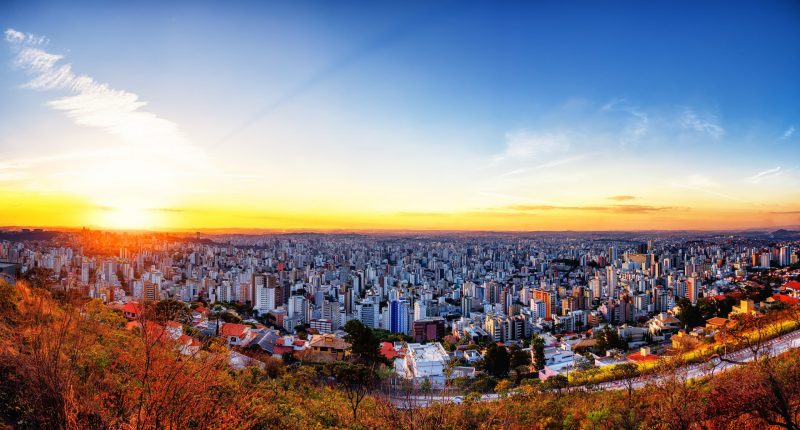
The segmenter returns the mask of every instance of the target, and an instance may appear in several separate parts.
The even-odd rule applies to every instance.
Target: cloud
[[[147,105],[136,93],[114,88],[87,75],[76,73],[63,56],[45,49],[49,42],[45,37],[23,33],[13,29],[4,31],[6,42],[14,55],[12,64],[30,77],[21,88],[42,92],[58,92],[60,96],[47,102],[45,106],[63,113],[78,125],[98,129],[117,138],[101,147],[102,157],[82,158],[78,169],[74,163],[58,163],[59,159],[75,158],[78,152],[76,147],[71,154],[13,161],[11,167],[20,171],[36,169],[35,181],[29,182],[29,186],[38,191],[72,193],[78,190],[96,205],[141,210],[156,207],[171,207],[186,196],[188,190],[202,189],[191,184],[191,174],[209,170],[209,159],[205,153],[191,143],[175,123],[145,109]],[[37,165],[50,163],[54,168],[43,169]]]
[[[630,214],[634,214],[659,212],[679,210],[680,208],[665,206],[631,205],[627,204],[616,204],[607,206],[570,206],[548,205],[511,205],[503,207],[502,209],[518,211],[549,211],[553,210],[574,211],[603,212]]]
[[[24,44],[32,46],[48,45],[49,41],[46,37],[23,33],[10,28],[5,30],[4,34],[7,41],[11,43]]]
[[[511,160],[528,159],[551,154],[564,152],[570,148],[570,141],[568,137],[565,133],[544,134],[538,134],[527,131],[518,131],[505,134],[506,140],[504,151],[493,158],[493,164],[505,160]]]
[[[800,215],[800,210],[794,210],[792,211],[773,211],[769,212],[770,214],[783,215]]]
[[[795,134],[796,130],[794,126],[790,126],[783,134],[781,138],[783,140],[789,139],[791,137]]]
[[[650,126],[651,120],[649,115],[638,107],[632,105],[624,98],[615,98],[601,107],[601,111],[608,112],[620,111],[628,114],[631,118],[623,129],[620,134],[620,144],[625,145],[637,142],[644,137],[650,132]]]
[[[672,181],[671,186],[674,188],[678,188],[696,191],[723,198],[725,199],[742,203],[751,203],[732,195],[717,191],[721,186],[719,183],[709,178],[699,174],[691,174],[681,180]]]
[[[108,84],[98,82],[90,76],[75,74],[70,63],[62,64],[63,56],[45,51],[40,47],[48,42],[45,37],[22,33],[13,29],[7,29],[5,33],[7,41],[16,53],[14,64],[28,73],[32,78],[21,87],[39,91],[48,91],[55,90],[64,91],[73,94],[47,102],[49,107],[63,112],[77,124],[102,129],[123,139],[125,143],[140,146],[147,146],[149,150],[160,152],[170,152],[185,159],[198,156],[176,124],[143,109],[147,104],[135,93],[111,88]]]
[[[752,176],[745,178],[745,181],[755,184],[760,183],[764,179],[778,175],[781,171],[781,167],[777,165],[777,167],[760,172]]]
[[[498,176],[499,178],[517,175],[529,172],[556,167],[580,161],[593,155],[596,153],[585,153],[569,157],[560,158],[545,162],[529,168],[520,168],[509,171]]]
[[[627,201],[636,199],[636,197],[635,196],[627,195],[619,195],[615,196],[611,196],[607,197],[607,199],[617,201]]]
[[[686,129],[689,129],[708,134],[714,138],[720,138],[725,134],[725,130],[719,125],[715,116],[708,114],[699,114],[689,107],[683,111],[681,119],[681,126]]]

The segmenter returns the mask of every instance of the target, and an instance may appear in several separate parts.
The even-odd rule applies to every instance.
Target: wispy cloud
[[[46,45],[50,42],[46,37],[23,33],[9,28],[4,33],[7,41],[14,43],[26,44],[32,46],[37,46]]]
[[[514,169],[498,176],[499,178],[517,175],[529,172],[557,167],[583,160],[595,154],[596,153],[584,153],[573,156],[560,158],[548,161],[531,167]]]
[[[782,134],[781,139],[784,140],[788,139],[791,137],[795,134],[796,130],[794,126],[791,126]]]
[[[745,178],[745,181],[755,184],[759,183],[763,180],[770,177],[777,175],[781,172],[781,167],[777,165],[777,167],[760,172],[759,172],[752,176]]]
[[[627,99],[623,98],[615,98],[601,107],[601,111],[606,112],[611,112],[618,111],[626,113],[630,116],[631,120],[627,122],[624,128],[620,134],[620,144],[625,145],[635,143],[647,135],[650,131],[650,125],[651,121],[650,116],[645,111],[638,107],[629,103]]]
[[[614,196],[610,196],[606,199],[617,201],[627,201],[636,199],[636,197],[635,196],[627,195],[618,195]]]
[[[147,147],[158,152],[180,152],[182,157],[190,157],[198,155],[175,123],[160,117],[154,113],[143,110],[147,103],[141,100],[137,94],[122,90],[113,89],[107,84],[99,82],[87,75],[79,75],[74,72],[70,63],[62,64],[64,56],[45,51],[42,47],[48,43],[46,37],[23,33],[13,29],[6,29],[5,34],[6,41],[16,53],[14,64],[28,73],[32,78],[21,87],[39,91],[59,90],[73,94],[47,102],[49,107],[66,113],[76,124],[103,129],[123,139],[127,143]]]
[[[743,203],[750,203],[748,201],[729,194],[718,191],[721,186],[719,183],[705,176],[698,174],[693,174],[681,179],[671,182],[671,186],[674,188],[688,189],[689,190],[696,191],[723,198],[727,200]]]
[[[506,140],[503,152],[493,157],[492,162],[495,163],[506,160],[517,160],[528,159],[545,155],[566,152],[570,147],[570,140],[565,133],[543,134],[539,134],[528,131],[518,131],[506,133]]]
[[[83,162],[77,170],[68,163],[58,163],[60,159],[74,158],[80,151],[58,156],[12,160],[6,167],[6,176],[13,170],[15,178],[27,174],[38,179],[28,181],[27,185],[34,191],[58,192],[79,190],[96,205],[142,209],[150,207],[170,207],[187,194],[187,190],[201,189],[190,185],[187,175],[208,170],[209,160],[205,153],[191,143],[175,123],[145,109],[147,105],[136,93],[114,88],[87,75],[75,73],[71,63],[67,63],[64,56],[48,50],[49,42],[45,37],[8,29],[4,33],[6,43],[14,54],[13,65],[28,75],[28,79],[20,88],[43,92],[57,92],[60,96],[47,102],[46,106],[67,115],[75,124],[101,130],[117,138],[102,146],[103,157]],[[52,165],[52,169],[43,169],[44,164]]]
[[[683,128],[705,133],[715,138],[720,138],[725,134],[725,130],[719,124],[715,116],[708,113],[699,113],[690,108],[686,108],[683,112],[681,119],[681,124]]]
[[[658,212],[680,210],[681,208],[666,206],[632,205],[628,204],[617,204],[605,206],[571,206],[549,205],[521,205],[508,205],[501,209],[519,211],[550,211],[554,210],[569,211],[609,212],[615,213],[632,214]]]

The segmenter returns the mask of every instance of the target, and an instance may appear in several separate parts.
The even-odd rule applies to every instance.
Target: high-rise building
[[[423,300],[419,300],[414,303],[414,321],[423,319],[427,317],[427,307]]]
[[[268,287],[262,284],[255,289],[255,298],[253,306],[254,310],[258,311],[262,315],[277,308],[276,292],[275,288]]]
[[[461,308],[461,312],[463,317],[468,319],[471,315],[471,313],[473,301],[472,297],[468,295],[466,295],[462,297]]]
[[[390,302],[389,307],[389,330],[394,333],[402,333],[409,334],[411,325],[409,316],[410,310],[409,302],[405,299],[397,299]]]
[[[699,286],[699,281],[696,274],[691,274],[693,275],[686,280],[685,286],[686,293],[685,297],[694,305],[697,301],[698,297],[698,293],[700,285]]]
[[[539,301],[544,302],[545,306],[545,318],[549,318],[552,314],[555,308],[555,304],[556,296],[555,292],[547,290],[540,288],[535,288],[533,294],[534,301]]]
[[[616,288],[617,290],[617,275],[616,270],[613,266],[609,265],[606,269],[606,274],[608,290],[608,298],[615,298],[617,293]]]

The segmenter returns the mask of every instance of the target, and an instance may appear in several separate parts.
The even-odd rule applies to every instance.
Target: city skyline
[[[798,5],[790,2],[730,6],[724,3],[621,6],[528,4],[515,7],[484,4],[334,5],[242,3],[236,10],[214,3],[137,4],[137,8],[81,2],[69,5],[11,1],[0,6],[4,42],[0,78],[0,195],[6,202],[0,225],[169,230],[221,229],[402,230],[714,230],[800,226],[800,88],[794,79],[800,71]]]

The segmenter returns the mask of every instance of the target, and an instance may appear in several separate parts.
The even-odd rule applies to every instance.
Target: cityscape
[[[408,3],[240,2],[109,3],[0,1],[3,48],[0,83],[0,429],[396,429],[800,429],[800,133],[800,84],[800,6],[795,2],[691,3],[412,2]]]

